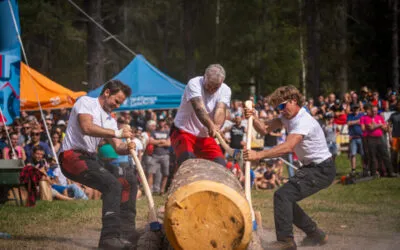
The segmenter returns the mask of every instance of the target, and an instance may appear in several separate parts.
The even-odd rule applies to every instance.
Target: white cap
[[[59,120],[57,123],[58,126],[63,125],[65,126],[66,124],[64,120]]]

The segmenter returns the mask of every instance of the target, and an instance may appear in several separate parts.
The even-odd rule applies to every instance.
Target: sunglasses
[[[285,101],[283,102],[277,106],[277,110],[280,111],[284,109],[285,109],[286,105],[288,101]]]
[[[39,133],[33,133],[30,135],[35,136],[39,136],[41,134]]]

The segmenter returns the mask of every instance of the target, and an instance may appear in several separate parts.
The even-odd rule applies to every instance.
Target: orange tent
[[[39,100],[43,109],[48,109],[71,108],[75,102],[77,98],[87,94],[83,91],[78,92],[74,92],[64,87],[49,79],[43,75],[29,67],[22,62],[21,61],[20,82],[20,110],[39,110],[39,106],[36,93],[38,93]]]

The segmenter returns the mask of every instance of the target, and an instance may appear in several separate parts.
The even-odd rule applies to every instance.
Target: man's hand
[[[213,138],[216,137],[217,133],[219,133],[219,129],[218,126],[215,125],[215,124],[211,124],[213,125],[209,127],[208,130],[209,136]]]
[[[250,117],[255,115],[255,111],[252,107],[252,109],[247,109],[249,108],[244,107],[244,112],[246,120],[247,119],[251,118]]]
[[[132,142],[127,143],[127,146],[129,151],[134,150],[135,152],[136,148],[136,145],[134,141],[130,141]]]
[[[244,149],[243,152],[243,159],[247,161],[255,161],[260,160],[260,157],[258,152],[256,151]]]
[[[115,137],[118,138],[132,138],[133,136],[132,129],[128,126],[126,126],[120,129],[121,130],[116,130],[115,133]]]

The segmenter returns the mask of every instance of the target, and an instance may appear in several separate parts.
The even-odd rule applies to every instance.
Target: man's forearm
[[[81,128],[84,134],[90,136],[94,137],[109,138],[114,138],[115,136],[115,131],[111,129],[103,128],[97,125],[93,124],[90,126],[88,126],[84,128],[82,126]]]
[[[279,157],[281,156],[292,152],[292,148],[285,142],[283,143],[278,145],[268,150],[265,150],[258,152],[259,156],[260,159],[267,158],[272,158]]]
[[[214,122],[217,127],[220,128],[222,127],[225,121],[226,115],[226,105],[223,103],[218,103],[216,107],[216,109],[214,117]]]
[[[265,124],[258,119],[259,118],[254,117],[253,120],[253,126],[256,131],[263,136],[267,134],[267,128]]]
[[[206,110],[203,102],[200,97],[196,97],[192,99],[191,100],[192,106],[196,115],[199,120],[205,127],[209,128],[213,127],[214,124],[212,120]]]

